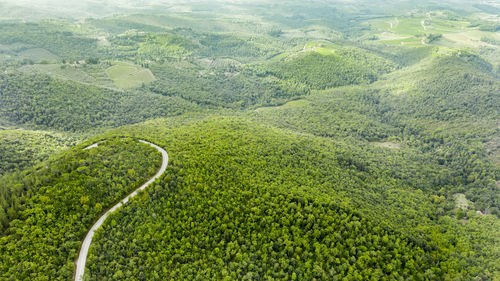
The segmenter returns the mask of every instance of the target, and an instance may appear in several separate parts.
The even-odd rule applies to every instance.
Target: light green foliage
[[[3,231],[0,235],[0,280],[69,280],[79,242],[90,223],[118,197],[152,172],[147,170],[156,160],[139,157],[144,151],[127,140],[112,140],[113,148],[67,152],[37,166],[36,162],[72,144],[73,137],[83,140],[100,133],[99,139],[126,135],[155,141],[167,150],[171,158],[167,175],[107,222],[93,241],[87,271],[90,280],[494,280],[498,279],[500,195],[499,67],[500,58],[497,9],[489,3],[471,3],[464,0],[448,1],[353,1],[172,1],[154,4],[145,0],[138,15],[135,2],[123,10],[89,2],[86,12],[102,15],[111,10],[124,11],[124,15],[77,20],[0,23],[0,126],[8,130],[0,134],[0,159],[9,166],[0,180],[0,220]],[[12,5],[0,4],[0,17],[14,18],[17,14]],[[18,128],[51,130],[13,133]],[[456,205],[456,197],[468,204]]]
[[[78,60],[97,54],[97,39],[87,38],[79,36],[73,32],[73,28],[68,28],[67,24],[55,22],[43,21],[38,23],[0,23],[0,44],[8,45],[21,43],[26,45],[20,50],[22,56],[24,53],[24,58],[33,59],[48,59],[50,60],[59,58]]]
[[[131,88],[138,87],[144,84],[151,82],[155,80],[155,78],[151,71],[137,66],[129,63],[120,62],[116,62],[113,66],[109,67],[106,71],[107,75],[112,79],[117,87],[122,88]]]
[[[92,246],[88,269],[90,280],[117,279],[119,272],[125,273],[127,279],[199,279],[220,280],[226,278],[233,280],[252,276],[265,279],[288,279],[294,274],[300,279],[333,279],[349,275],[371,278],[419,277],[428,280],[439,278],[442,273],[434,268],[439,266],[440,253],[400,233],[379,226],[370,219],[388,210],[369,204],[378,211],[363,215],[351,209],[359,203],[350,204],[347,200],[356,200],[361,188],[368,193],[375,187],[363,171],[361,159],[351,158],[343,151],[329,143],[269,129],[250,123],[225,119],[213,119],[195,125],[166,130],[165,134],[155,134],[154,138],[168,149],[171,156],[170,167],[161,182],[121,213],[114,216],[98,233]],[[133,134],[149,132],[148,126],[136,126]],[[392,196],[388,196],[386,208],[398,208],[390,202]],[[127,229],[135,229],[134,235],[129,235]],[[413,265],[403,269],[402,263]],[[428,200],[420,198],[421,205]],[[417,193],[409,196],[422,196]]]
[[[81,151],[81,146],[43,165],[40,170],[32,170],[9,177],[2,181],[0,187],[0,199],[2,204],[0,211],[3,234],[0,240],[0,279],[5,280],[12,278],[19,280],[68,280],[73,276],[74,261],[77,255],[81,240],[89,228],[102,212],[102,205],[106,209],[155,173],[161,162],[161,157],[155,149],[134,140],[117,138],[103,142],[96,148]]]
[[[288,59],[270,66],[266,71],[282,79],[291,80],[295,82],[303,83],[314,89],[322,89],[354,84],[364,84],[373,82],[382,74],[391,70],[395,66],[390,62],[365,51],[349,48],[345,48],[329,53],[324,48],[318,52],[311,52],[304,55],[299,54],[297,58]]]
[[[449,243],[446,247],[455,248],[453,257],[447,261],[449,267],[454,268],[458,271],[466,267],[468,272],[465,279],[491,280],[498,281],[500,274],[500,266],[497,261],[500,257],[500,234],[498,230],[500,227],[500,222],[495,216],[487,215],[481,215],[474,212],[468,212],[464,221],[458,221],[449,217],[442,217],[439,222],[440,227],[435,230],[448,239]]]
[[[151,36],[147,37],[143,43],[140,43],[140,46],[137,51],[139,58],[143,60],[153,60],[169,58],[181,58],[189,55],[193,52],[191,50],[197,47],[189,40],[177,35],[170,34],[161,35]]]

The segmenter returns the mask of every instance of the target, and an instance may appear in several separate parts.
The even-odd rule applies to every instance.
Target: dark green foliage
[[[107,32],[118,35],[131,30],[137,31],[150,32],[162,32],[166,30],[161,27],[140,23],[124,19],[117,17],[118,18],[97,19],[93,19],[88,21],[88,25],[89,24],[99,29],[105,30]]]
[[[299,55],[299,57],[276,64],[270,67],[267,72],[276,76],[282,79],[288,79],[297,82],[303,83],[314,89],[322,89],[354,84],[364,84],[374,82],[380,74],[389,70],[391,66],[389,62],[381,58],[352,49],[343,49],[331,55],[323,55],[315,52],[311,52],[305,55]]]
[[[222,35],[211,34],[207,34],[199,39],[200,44],[204,47],[201,51],[201,55],[209,57],[255,57],[260,55],[261,51],[259,47],[243,39],[238,38],[234,36]]]
[[[406,158],[396,160],[385,169],[415,187],[447,198],[452,202],[454,193],[466,193],[467,197],[474,201],[477,209],[484,211],[489,207],[500,207],[500,200],[495,182],[500,179],[498,167],[486,156],[488,148],[484,143],[496,141],[490,138],[499,134],[498,127],[500,96],[500,85],[488,73],[488,66],[472,56],[438,58],[418,71],[413,72],[416,78],[402,78],[398,75],[386,81],[381,81],[370,90],[363,87],[348,87],[310,96],[299,103],[291,103],[282,107],[261,111],[255,114],[261,121],[283,127],[337,140],[361,141],[361,145],[367,142],[387,141],[396,143],[399,148],[407,145],[409,149],[403,149]],[[382,156],[371,155],[370,149],[362,148],[358,155],[379,162]],[[355,152],[357,148],[349,148]]]
[[[102,53],[112,57],[133,60],[141,64],[145,63],[156,62],[164,63],[170,61],[177,61],[195,58],[230,58],[245,61],[253,61],[259,58],[266,58],[273,55],[281,51],[280,47],[287,44],[284,42],[278,42],[269,41],[269,36],[250,36],[244,37],[232,35],[201,32],[197,32],[190,28],[181,28],[177,28],[154,32],[143,32],[149,29],[141,30],[133,29],[121,34],[111,36],[106,39],[112,44],[111,46],[101,49]]]
[[[500,40],[494,38],[488,37],[482,37],[481,40],[483,42],[494,45],[500,46]],[[498,74],[498,71],[497,72]]]
[[[93,243],[87,272],[92,280],[370,280],[495,280],[500,276],[499,193],[500,179],[498,49],[466,39],[477,36],[477,29],[496,31],[496,25],[460,9],[473,4],[412,2],[388,3],[379,0],[359,2],[277,1],[169,4],[140,9],[154,9],[155,15],[144,14],[73,21],[0,24],[0,131],[0,154],[0,170],[8,172],[0,180],[0,227],[7,228],[0,240],[0,280],[69,280],[80,239],[98,214],[154,171],[147,169],[158,164],[154,152],[127,140],[114,140],[95,150],[67,152],[41,165],[34,164],[65,147],[68,134],[52,139],[59,132],[14,134],[14,129],[27,127],[69,131],[79,140],[109,129],[101,138],[127,135],[152,140],[166,148],[172,158],[167,175],[106,222]],[[154,73],[156,80],[130,92],[117,91],[106,69],[115,65],[116,76]],[[0,14],[15,18],[14,8],[0,4]],[[495,34],[482,31],[486,41],[494,45]],[[490,13],[492,5],[480,4],[478,8]],[[443,33],[442,41],[435,33],[426,37],[422,32]],[[467,50],[457,49],[462,43],[471,46]],[[31,70],[45,75],[24,75]],[[465,41],[453,40],[462,33]],[[174,12],[179,7],[190,12]],[[173,118],[147,120],[177,115]]]
[[[402,96],[393,109],[415,118],[430,118],[447,121],[464,118],[479,117],[493,120],[500,118],[500,112],[497,105],[500,104],[500,84],[490,75],[491,65],[478,57],[466,53],[455,56],[445,57],[435,60],[423,70],[413,73],[416,83],[406,94]]]
[[[31,126],[37,128],[51,128],[68,131],[83,131],[98,127],[115,126],[139,122],[147,118],[177,115],[196,107],[191,104],[177,97],[166,97],[144,93],[119,92],[85,84],[56,79],[41,75],[24,75],[16,74],[8,75],[0,74],[0,117],[15,124]]]
[[[266,78],[256,76],[252,72],[237,68],[233,68],[231,72],[215,71],[208,73],[201,68],[190,64],[172,64],[156,65],[152,68],[158,80],[149,85],[149,88],[152,92],[166,96],[179,97],[203,106],[215,107],[246,108],[257,105],[272,105],[279,104],[308,93],[308,89],[302,85],[291,82],[281,81],[272,77]],[[204,75],[199,75],[201,71]]]
[[[88,64],[97,64],[99,63],[99,59],[97,58],[89,58],[84,61]]]
[[[500,25],[496,24],[491,24],[493,25],[484,25],[480,26],[479,30],[480,29],[482,31],[492,32],[496,32],[500,31]]]
[[[254,13],[262,14],[264,18],[272,22],[274,22],[293,28],[303,28],[309,26],[313,22],[316,24],[320,24],[331,27],[337,30],[345,30],[353,25],[350,25],[349,18],[351,16],[347,10],[341,11],[336,7],[340,3],[323,3],[319,6],[313,5],[309,5],[309,3],[290,1],[283,1],[279,3],[273,3],[270,7],[264,3],[256,3],[252,5],[255,11]]]
[[[437,41],[442,38],[442,34],[431,34],[433,33],[425,35],[425,42],[430,44],[431,43],[435,42],[436,41]]]
[[[67,135],[59,133],[55,133],[40,131],[8,130],[0,130],[0,175],[12,171],[25,169],[33,166],[42,160],[45,160],[54,155],[60,151],[73,145],[77,142],[78,137],[71,135]]]
[[[408,66],[414,64],[431,55],[435,48],[429,47],[417,47],[419,48],[401,49],[395,48],[390,50],[388,55],[390,59],[403,66]]]
[[[311,95],[302,100],[290,103],[283,106],[260,111],[254,115],[269,118],[268,122],[272,122],[281,127],[293,128],[294,130],[306,132],[322,137],[339,138],[349,138],[353,137],[373,141],[385,139],[392,135],[396,134],[400,130],[388,125],[372,117],[379,114],[376,104],[378,101],[373,91],[362,91],[363,88],[357,87],[348,87],[335,90],[328,93]]]
[[[0,24],[0,43],[6,45],[23,43],[27,45],[22,49],[37,48],[43,48],[62,58],[69,59],[81,59],[98,54],[97,39],[86,38],[72,34],[65,29],[63,24],[48,22],[30,23]]]
[[[162,181],[121,213],[113,216],[97,234],[88,265],[91,280],[116,280],[124,278],[130,280],[236,280],[240,279],[287,280],[295,276],[297,280],[357,278],[394,280],[400,277],[404,279],[439,280],[443,272],[433,267],[439,267],[441,256],[440,252],[424,242],[416,242],[400,233],[389,230],[395,226],[383,227],[366,217],[397,207],[388,200],[381,208],[367,203],[379,211],[363,214],[351,211],[352,205],[345,200],[343,194],[350,193],[345,198],[357,198],[354,185],[368,193],[372,187],[361,187],[371,181],[354,160],[332,145],[268,129],[249,123],[224,119],[216,119],[194,126],[168,130],[163,139],[157,135],[158,140],[163,140],[172,157],[170,167]],[[135,127],[146,132],[148,127]],[[425,204],[426,199],[420,198],[420,204]]]
[[[2,180],[0,187],[0,201],[2,205],[0,209],[0,220],[5,223],[5,212],[10,223],[0,239],[0,279],[5,280],[12,278],[19,280],[68,280],[72,277],[75,259],[83,237],[93,223],[101,213],[156,172],[161,162],[160,154],[148,145],[139,143],[135,140],[118,138],[100,143],[99,147],[86,150],[75,150],[67,153],[36,170],[31,170]],[[7,225],[3,224],[2,230]]]
[[[283,33],[283,31],[279,28],[277,27],[273,27],[268,33],[270,36],[275,37],[280,37]]]

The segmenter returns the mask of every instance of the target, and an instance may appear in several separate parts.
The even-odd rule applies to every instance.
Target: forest
[[[82,132],[101,127],[113,127],[138,122],[144,118],[154,118],[172,116],[192,110],[197,107],[179,97],[166,97],[155,95],[149,97],[130,92],[115,91],[81,83],[73,83],[60,79],[55,79],[46,75],[0,74],[0,86],[2,93],[0,100],[0,118],[8,122],[38,129],[53,129],[72,132]]]
[[[107,139],[96,148],[69,152],[39,168],[14,174],[2,180],[0,218],[3,235],[0,239],[1,265],[1,278],[7,280],[11,277],[21,280],[66,280],[72,277],[75,259],[80,245],[80,241],[92,223],[109,204],[117,201],[153,174],[161,162],[157,151],[132,139]]]
[[[460,222],[444,214],[436,216],[435,209],[440,205],[445,208],[443,197],[420,191],[396,175],[384,174],[389,159],[380,163],[366,163],[359,155],[352,155],[349,145],[264,127],[231,117],[220,119],[210,117],[204,121],[182,126],[166,124],[164,129],[154,134],[172,154],[169,169],[161,182],[137,199],[129,209],[113,217],[98,234],[100,241],[91,249],[90,264],[91,280],[124,278],[133,280],[152,279],[291,279],[294,274],[298,280],[305,279],[392,279],[443,280],[450,278],[468,278],[489,270],[491,278],[499,269],[494,261],[498,256],[498,246],[490,252],[481,252],[489,262],[472,264],[471,260],[481,260],[480,256],[469,257],[469,250],[461,247],[482,247],[481,243],[497,243],[499,237],[477,240],[477,234],[458,244],[449,236],[452,231],[463,231]],[[392,254],[372,243],[392,240],[390,249],[401,247],[391,259],[393,268],[389,271],[383,257]],[[162,120],[142,126],[131,127],[130,135],[144,134],[161,125]],[[471,212],[469,219],[488,226],[488,223]],[[414,273],[406,267],[397,270],[398,264],[415,264]],[[442,234],[437,221],[446,222],[446,235]],[[372,154],[379,159],[384,152],[375,150]],[[367,272],[358,267],[366,267],[365,262],[372,264]],[[181,145],[171,145],[171,139],[180,140]],[[409,261],[405,256],[417,257],[415,261]],[[406,177],[411,176],[411,171],[402,171]],[[147,268],[148,275],[137,268]],[[337,241],[352,243],[347,246]],[[370,259],[362,258],[366,253]]]
[[[0,5],[0,280],[457,280],[500,280],[500,52],[494,4],[472,4],[466,1],[367,1],[239,1],[142,1],[141,7],[129,0],[116,1],[116,6],[94,1],[59,3],[59,8],[8,0]],[[138,140],[153,142],[168,152],[168,170],[127,203],[110,214],[93,236],[82,279],[74,275],[82,242],[92,225],[117,203],[155,175],[163,162],[159,151]]]

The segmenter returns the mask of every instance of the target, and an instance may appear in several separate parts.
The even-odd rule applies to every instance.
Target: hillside
[[[146,0],[139,3],[127,0],[99,1],[9,0],[0,3],[0,280],[444,280],[500,280],[500,46],[498,0],[472,4],[462,0],[428,1],[343,0],[327,1],[167,1]],[[141,186],[146,187],[129,201],[128,195]],[[153,149],[142,140],[158,145]]]
[[[155,187],[133,202],[129,208],[114,216],[97,235],[97,243],[91,249],[90,267],[91,279],[98,280],[106,277],[134,279],[235,279],[255,277],[276,279],[303,278],[333,279],[337,276],[392,279],[401,276],[435,280],[477,274],[477,268],[465,266],[459,273],[456,256],[465,255],[465,247],[480,247],[499,239],[497,234],[478,244],[470,237],[459,246],[453,245],[451,233],[440,235],[438,229],[446,225],[448,231],[461,229],[461,225],[444,215],[439,221],[444,224],[438,225],[434,212],[436,196],[432,196],[406,184],[404,180],[383,171],[392,167],[367,163],[363,159],[350,154],[350,146],[319,138],[301,135],[265,127],[244,121],[232,121],[227,118],[211,118],[195,124],[172,129],[162,120],[131,128],[131,135],[150,135],[151,128],[158,128],[151,136],[169,150],[172,157],[166,176]],[[485,260],[489,262],[480,266],[480,271],[499,272],[493,261],[499,257],[498,246],[489,251]],[[479,224],[485,224],[483,219],[471,215],[471,220]],[[413,264],[415,268],[399,267],[403,264]],[[378,149],[374,153],[388,155],[385,151]],[[128,229],[134,229],[134,235],[126,235]],[[136,268],[148,268],[147,275]],[[434,268],[448,268],[444,272]],[[371,270],[365,271],[368,263]]]
[[[414,165],[416,160],[427,163],[414,171],[412,175],[399,175],[408,179],[409,184],[423,188],[427,192],[440,190],[439,195],[445,195],[453,202],[453,193],[467,193],[482,211],[494,206],[495,213],[500,204],[494,182],[498,180],[498,162],[494,161],[499,151],[491,148],[499,133],[498,127],[500,96],[500,84],[494,75],[480,65],[464,61],[463,57],[451,56],[434,58],[411,67],[392,73],[369,88],[359,87],[345,87],[313,94],[300,101],[294,101],[279,107],[260,108],[251,114],[258,120],[278,126],[340,141],[348,140],[359,145],[386,143],[393,143],[396,149],[412,155],[409,161],[400,158],[405,164],[394,169],[408,169]],[[444,83],[442,79],[444,72],[447,76]],[[359,152],[366,158],[365,152]]]
[[[156,150],[144,144],[139,144],[136,140],[119,138],[104,141],[96,148],[85,150],[80,147],[68,152],[36,169],[29,170],[23,173],[4,178],[1,184],[0,203],[0,220],[4,236],[0,237],[1,269],[0,278],[8,280],[11,276],[19,279],[41,280],[47,278],[61,280],[70,279],[73,274],[74,261],[78,252],[81,240],[92,223],[100,213],[156,172],[161,162],[161,158]]]
[[[42,160],[45,160],[76,144],[81,136],[62,133],[56,133],[45,131],[17,130],[0,130],[0,141],[2,145],[0,148],[1,161],[0,168],[0,174],[2,174],[18,170],[22,170],[33,166]]]
[[[295,58],[285,59],[284,61],[271,66],[268,72],[280,78],[294,81],[294,82],[303,83],[314,89],[322,89],[355,84],[365,84],[374,82],[382,74],[386,73],[395,68],[394,64],[384,58],[353,48],[334,48],[330,49],[327,47],[311,47],[314,51],[304,54],[300,54]]]
[[[110,90],[86,84],[70,82],[59,79],[55,79],[45,75],[0,74],[0,118],[17,125],[33,128],[50,128],[64,131],[83,132],[93,128],[106,127],[115,127],[121,125],[139,122],[145,118],[150,118],[177,115],[187,111],[193,110],[195,106],[179,98],[164,97],[159,95],[147,95],[135,93]]]

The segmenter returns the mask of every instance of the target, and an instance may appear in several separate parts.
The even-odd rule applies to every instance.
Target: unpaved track
[[[101,216],[95,224],[91,228],[87,234],[82,244],[78,258],[76,261],[76,266],[75,281],[82,281],[84,275],[86,262],[89,249],[94,233],[104,222],[109,215],[115,211],[120,207],[128,202],[130,199],[138,194],[138,192],[143,190],[161,176],[165,171],[167,167],[168,163],[168,155],[166,151],[162,148],[152,143],[143,140],[139,140],[140,142],[148,144],[153,147],[157,149],[162,155],[162,164],[158,172],[148,181],[127,196]],[[85,148],[89,149],[97,146],[99,144],[97,143]]]

